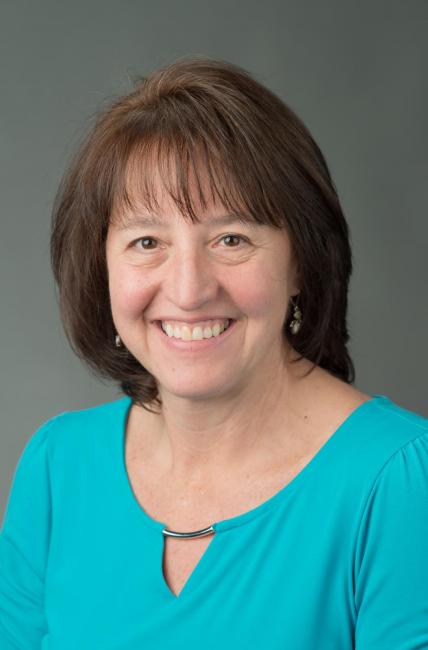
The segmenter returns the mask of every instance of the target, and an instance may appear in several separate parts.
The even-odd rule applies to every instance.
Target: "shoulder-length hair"
[[[291,335],[289,325],[293,316],[291,304],[284,319],[283,335],[300,355],[323,368],[347,383],[354,383],[354,366],[347,349],[347,295],[352,266],[348,227],[325,158],[306,127],[288,105],[242,68],[228,62],[197,57],[185,57],[159,69],[146,78],[138,77],[131,92],[114,100],[98,112],[95,123],[72,159],[60,183],[53,206],[51,238],[51,263],[59,295],[60,314],[65,332],[73,351],[99,376],[118,381],[124,393],[145,408],[152,402],[161,404],[155,379],[126,348],[117,348],[109,294],[106,258],[106,239],[114,202],[132,207],[126,180],[131,161],[138,161],[140,168],[138,200],[150,209],[158,202],[151,182],[154,159],[168,171],[162,174],[167,191],[185,218],[199,221],[189,194],[188,176],[190,165],[199,186],[201,204],[205,205],[198,173],[200,161],[208,175],[212,195],[231,211],[241,211],[243,206],[255,221],[287,230],[298,271],[300,290],[297,300],[302,316],[301,329]]]

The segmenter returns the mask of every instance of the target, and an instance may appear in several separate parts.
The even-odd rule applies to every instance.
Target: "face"
[[[154,218],[141,205],[130,211],[115,205],[108,233],[106,247],[110,297],[114,324],[123,344],[156,379],[163,401],[167,393],[188,400],[214,399],[229,394],[238,394],[247,382],[254,381],[263,384],[284,357],[285,344],[282,329],[290,297],[298,293],[289,239],[286,233],[265,225],[241,223],[237,220],[219,221],[228,211],[216,202],[198,210],[199,225],[185,220],[163,188],[159,178],[155,186],[160,207],[155,216],[160,222],[149,226],[141,217]],[[160,327],[159,319],[181,321],[210,321],[214,317],[233,319],[232,326],[219,336],[190,342],[168,338]],[[130,222],[126,227],[114,221],[117,216]],[[190,185],[190,193],[196,198],[195,186]]]

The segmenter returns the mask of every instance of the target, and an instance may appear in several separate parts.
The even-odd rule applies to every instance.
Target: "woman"
[[[352,267],[348,228],[323,155],[298,117],[275,95],[240,68],[219,60],[183,59],[157,71],[102,111],[63,178],[54,206],[51,251],[65,331],[75,352],[98,373],[119,382],[123,395],[109,403],[56,415],[32,434],[16,469],[1,536],[0,640],[2,648],[117,650],[203,647],[317,650],[428,648],[428,420],[381,395],[370,395],[354,388],[354,367],[347,349],[347,290]]]

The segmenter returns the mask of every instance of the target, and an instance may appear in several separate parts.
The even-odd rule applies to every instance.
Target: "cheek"
[[[280,274],[277,269],[273,269],[265,265],[262,269],[254,270],[251,274],[246,273],[240,282],[235,282],[235,288],[232,294],[233,295],[242,312],[254,318],[265,318],[269,313],[274,321],[277,316],[280,320],[282,312],[286,310],[287,289],[285,281],[284,274]]]
[[[141,316],[142,312],[150,301],[152,292],[149,286],[146,286],[140,272],[139,274],[137,270],[129,269],[117,268],[111,270],[109,276],[109,286],[110,296],[113,314],[126,319]]]

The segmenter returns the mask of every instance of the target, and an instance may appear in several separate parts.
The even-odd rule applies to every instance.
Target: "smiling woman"
[[[288,236],[300,285],[289,297],[284,290],[283,338],[303,357],[348,383],[354,382],[354,367],[347,349],[347,292],[352,266],[347,225],[323,155],[303,123],[287,105],[245,71],[225,62],[193,59],[176,62],[136,82],[135,90],[112,103],[98,116],[94,128],[74,158],[58,192],[53,213],[52,264],[59,291],[60,310],[68,338],[77,354],[104,376],[120,381],[122,390],[136,402],[150,408],[161,403],[156,379],[129,347],[111,348],[117,330],[110,307],[105,255],[106,234],[113,226],[123,233],[127,244],[143,235],[158,240],[148,228],[156,227],[157,234],[174,224],[184,229],[207,219],[227,213],[238,215],[245,230],[235,234],[265,233]],[[151,265],[166,256],[166,245],[159,243],[144,263]],[[304,316],[297,331],[289,330],[297,307]],[[191,306],[185,308],[189,317],[197,310]],[[134,250],[133,264],[142,251]],[[220,247],[210,247],[211,256]],[[232,252],[226,252],[232,265]]]
[[[115,380],[123,394],[112,402],[56,415],[32,434],[17,467],[0,537],[0,647],[9,650],[19,648],[127,650],[183,649],[200,642],[207,649],[258,648],[300,650],[371,650],[428,647],[428,517],[428,421],[379,394],[369,395],[354,387],[355,371],[347,347],[347,292],[352,266],[348,227],[324,157],[302,121],[282,100],[242,69],[224,61],[191,58],[177,61],[137,81],[133,90],[104,109],[66,171],[54,204],[51,243],[52,264],[65,332],[76,354],[101,376]]]

